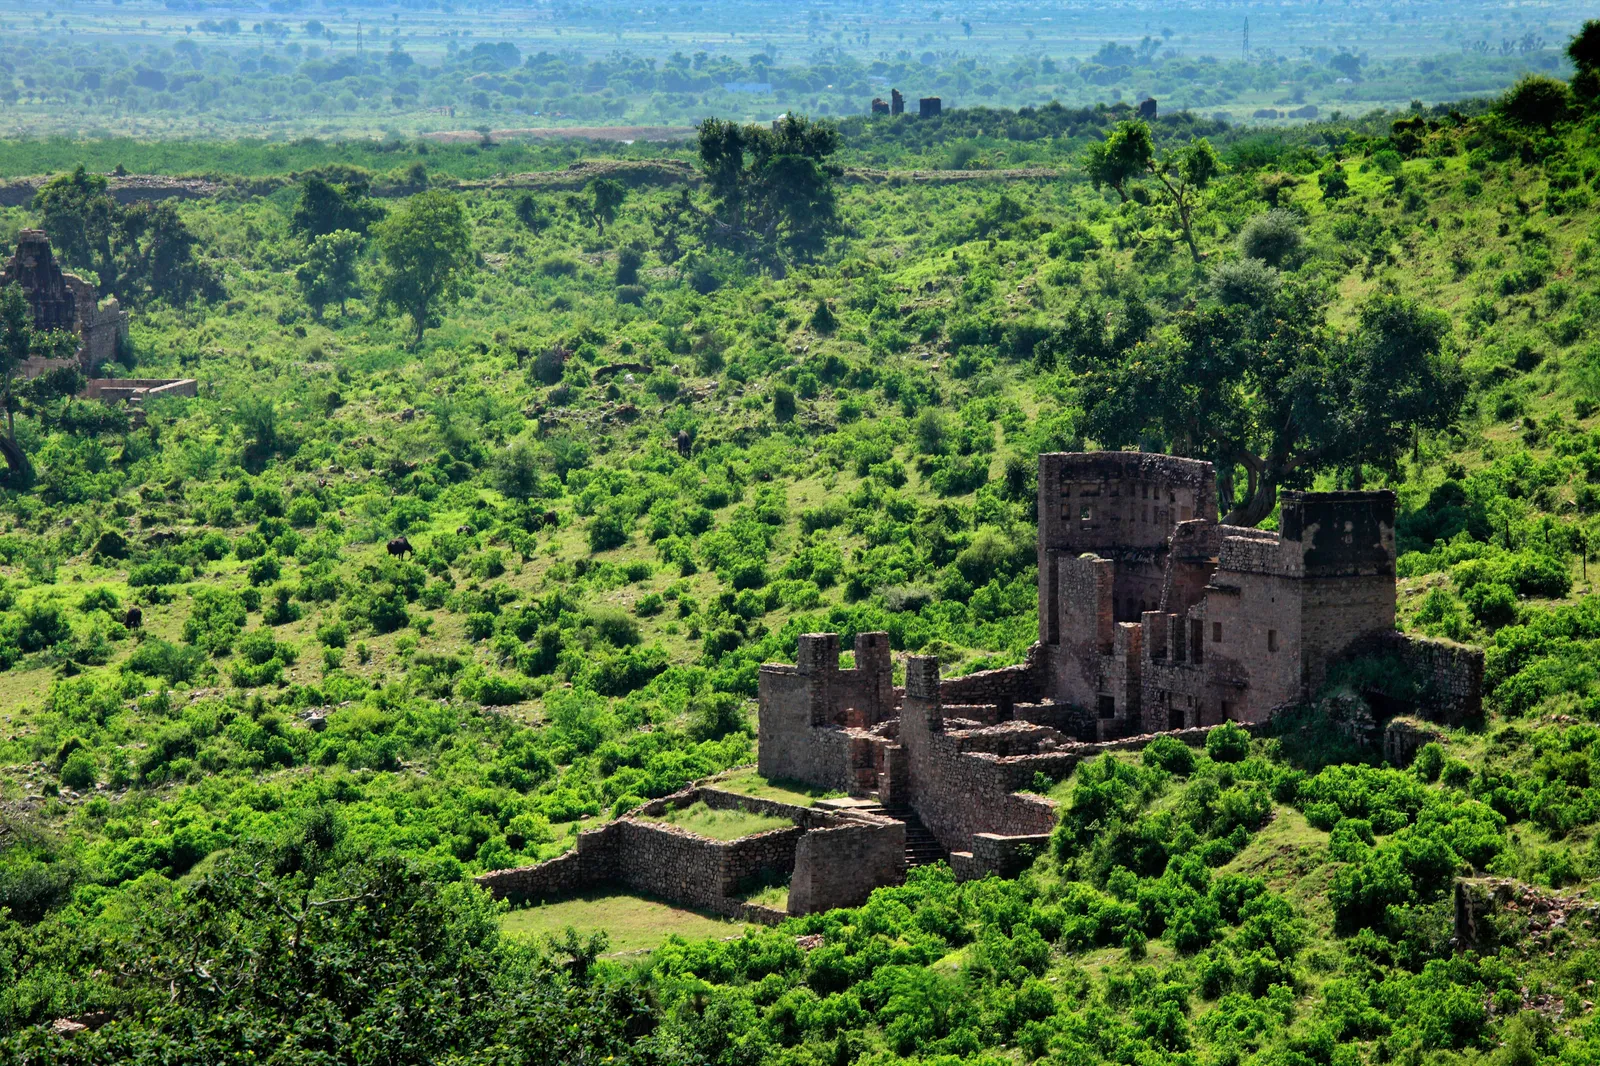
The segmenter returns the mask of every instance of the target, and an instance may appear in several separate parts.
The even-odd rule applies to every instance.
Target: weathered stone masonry
[[[12,257],[0,267],[0,288],[18,283],[29,302],[35,328],[43,330],[71,330],[81,339],[76,361],[82,372],[91,376],[101,364],[115,357],[128,332],[128,315],[113,296],[101,304],[93,285],[76,275],[62,272],[55,259],[47,236],[43,230],[27,229],[21,231]],[[24,364],[22,375],[30,378],[63,363],[36,359]]]
[[[709,787],[695,787],[647,804],[614,821],[579,834],[574,850],[541,864],[482,875],[476,880],[497,897],[536,903],[606,887],[622,887],[738,919],[771,923],[786,917],[784,913],[744,902],[739,895],[765,881],[790,880],[789,915],[860,904],[874,888],[900,880],[904,872],[905,828],[900,822],[868,814],[817,809],[743,796]],[[672,824],[642,820],[700,801],[715,809],[739,809],[789,818],[797,824],[730,841],[709,840]]]
[[[943,680],[936,657],[907,656],[904,688],[896,688],[887,633],[860,633],[854,640],[854,666],[841,668],[838,634],[802,634],[794,665],[763,665],[759,677],[759,770],[766,776],[874,799],[890,815],[790,806],[700,787],[656,802],[602,828],[581,834],[575,851],[537,867],[488,874],[478,880],[500,895],[541,900],[604,884],[619,884],[718,912],[764,921],[780,916],[739,902],[737,895],[760,872],[790,878],[789,914],[857,904],[874,888],[903,879],[910,830],[930,836],[962,879],[1024,870],[1047,842],[1057,816],[1052,800],[1020,790],[1065,777],[1079,761],[1107,750],[1139,748],[1158,733],[1201,744],[1208,728],[1227,720],[1256,728],[1280,709],[1309,700],[1340,661],[1359,655],[1392,655],[1421,680],[1420,712],[1453,723],[1481,714],[1483,655],[1478,650],[1395,632],[1394,495],[1387,492],[1283,493],[1278,532],[1217,523],[1212,465],[1168,456],[1116,452],[1041,455],[1039,481],[1039,639],[1020,665]],[[726,843],[704,840],[675,827],[636,820],[697,799],[785,815],[797,826]],[[1416,728],[1386,740],[1398,758],[1408,758],[1429,734]]]
[[[886,809],[907,811],[931,831],[961,876],[1016,872],[1042,846],[1056,819],[1051,801],[1018,791],[1042,776],[1059,780],[1081,759],[1110,747],[1137,746],[1158,732],[1200,743],[1207,728],[1228,720],[1254,726],[1315,694],[1339,661],[1360,654],[1393,654],[1424,680],[1421,711],[1438,720],[1457,721],[1481,714],[1482,652],[1395,632],[1394,495],[1387,492],[1283,493],[1278,532],[1219,524],[1212,464],[1163,455],[1104,452],[1041,455],[1039,477],[1039,641],[1018,666],[944,680],[933,657],[907,657],[904,689],[893,688],[886,633],[857,634],[853,669],[840,669],[837,634],[802,635],[795,666],[767,665],[760,673],[760,769],[766,776],[876,797]]]

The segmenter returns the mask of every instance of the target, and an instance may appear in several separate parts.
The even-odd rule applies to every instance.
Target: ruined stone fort
[[[55,258],[47,234],[41,229],[24,229],[19,233],[16,248],[10,259],[0,266],[0,289],[14,283],[20,286],[30,306],[35,328],[44,331],[71,331],[80,338],[76,362],[85,375],[92,377],[101,364],[115,358],[128,333],[128,316],[114,296],[101,303],[94,286],[80,276],[62,271]],[[21,370],[25,377],[37,376],[54,365],[67,365],[68,361],[29,360]]]
[[[114,295],[101,302],[94,286],[81,277],[63,271],[54,256],[48,236],[42,229],[23,229],[18,236],[17,245],[10,259],[0,264],[0,290],[14,283],[20,287],[28,304],[34,328],[41,331],[70,331],[78,337],[78,349],[72,358],[51,360],[32,355],[17,370],[22,379],[35,378],[57,367],[76,366],[87,378],[81,397],[129,406],[135,425],[144,423],[144,400],[161,396],[196,397],[199,383],[190,378],[96,378],[103,364],[116,358],[128,340],[129,316]]]
[[[858,633],[846,667],[837,634],[801,635],[794,665],[764,665],[759,680],[759,771],[769,780],[799,783],[851,797],[799,810],[791,849],[761,855],[805,888],[789,896],[789,913],[860,902],[873,887],[898,881],[908,864],[946,858],[960,878],[1014,874],[1033,861],[1057,821],[1054,802],[1022,789],[1066,777],[1079,761],[1109,749],[1138,747],[1162,732],[1199,743],[1207,728],[1229,721],[1259,727],[1279,711],[1311,702],[1340,662],[1367,655],[1389,656],[1420,682],[1420,706],[1403,709],[1454,723],[1480,715],[1483,657],[1478,650],[1396,632],[1394,496],[1391,492],[1284,492],[1276,532],[1220,524],[1212,465],[1198,460],[1130,452],[1044,454],[1039,459],[1038,639],[1020,665],[943,679],[936,657],[909,655],[898,687],[887,633]],[[728,869],[704,856],[641,871],[631,867],[615,822],[596,833],[582,883],[620,882],[643,887],[707,882],[692,871]],[[548,896],[539,867],[485,876],[483,882],[504,895]],[[717,792],[704,786],[655,803],[664,808]],[[723,880],[720,910],[760,918],[734,907],[733,881]],[[806,825],[833,832],[849,849],[833,850]],[[720,792],[715,802],[738,805],[738,798]]]

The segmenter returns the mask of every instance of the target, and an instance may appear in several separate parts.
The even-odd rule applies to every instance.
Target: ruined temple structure
[[[919,117],[925,119],[939,116],[942,112],[942,102],[940,97],[927,97],[919,99]]]
[[[871,114],[876,115],[890,115],[890,105],[880,98],[874,98],[871,103]]]
[[[1207,728],[1229,720],[1258,727],[1277,711],[1312,699],[1340,661],[1373,652],[1399,659],[1421,683],[1418,713],[1454,723],[1481,714],[1482,652],[1453,644],[1411,638],[1395,632],[1395,497],[1389,492],[1283,493],[1277,532],[1218,523],[1214,474],[1208,462],[1140,453],[1043,454],[1039,467],[1039,639],[1021,665],[943,680],[935,657],[907,656],[904,688],[894,686],[888,635],[858,633],[851,667],[842,668],[837,634],[801,635],[795,665],[764,665],[759,680],[759,764],[762,774],[869,798],[915,833],[929,832],[961,877],[1014,873],[1042,847],[1057,817],[1051,800],[1019,792],[1043,777],[1059,780],[1081,759],[1108,748],[1139,746],[1163,732],[1197,743]]]
[[[898,89],[891,89],[891,116],[897,116],[903,114],[905,109],[905,104],[903,96]]]
[[[0,287],[19,283],[31,307],[35,328],[47,330],[72,330],[80,339],[76,360],[83,372],[91,377],[101,364],[115,357],[128,334],[128,315],[113,296],[100,303],[94,286],[78,276],[63,272],[55,259],[48,237],[43,230],[27,229],[20,231],[14,255],[0,267]],[[20,370],[25,377],[33,377],[67,361],[29,359]]]
[[[1141,120],[1152,121],[1156,119],[1158,111],[1158,103],[1156,99],[1152,97],[1147,97],[1138,103],[1138,115]]]

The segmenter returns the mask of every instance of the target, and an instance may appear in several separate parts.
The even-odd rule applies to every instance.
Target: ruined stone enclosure
[[[1158,733],[1201,744],[1208,728],[1229,720],[1255,729],[1279,710],[1308,702],[1342,661],[1375,654],[1395,660],[1418,681],[1417,713],[1453,723],[1480,715],[1483,655],[1477,650],[1395,632],[1395,497],[1389,492],[1283,493],[1276,532],[1219,524],[1211,463],[1160,455],[1106,452],[1039,456],[1038,639],[1020,665],[945,679],[934,656],[906,656],[903,686],[896,686],[888,633],[857,633],[851,666],[842,666],[838,634],[802,634],[794,665],[768,664],[759,674],[759,771],[770,780],[798,782],[853,798],[800,808],[698,786],[580,835],[575,851],[537,866],[485,875],[478,881],[500,896],[537,900],[613,883],[748,920],[771,921],[783,915],[741,902],[739,892],[759,870],[790,880],[788,914],[859,904],[874,887],[900,882],[908,866],[947,858],[958,877],[1014,876],[1039,855],[1058,819],[1053,800],[1021,790],[1066,777],[1080,761],[1108,750],[1140,748]],[[648,817],[696,800],[786,816],[795,825],[729,842],[710,841]],[[1424,733],[1394,735],[1397,751]]]
[[[113,296],[100,303],[94,285],[74,274],[64,273],[55,259],[47,234],[41,229],[24,229],[19,233],[16,248],[10,259],[0,266],[0,288],[14,283],[20,286],[31,308],[35,329],[73,331],[80,339],[75,362],[86,375],[91,377],[101,364],[114,358],[128,335],[128,315]],[[65,361],[31,359],[21,368],[23,377],[34,377],[56,366],[69,364]]]
[[[1060,780],[1080,759],[1111,747],[1135,747],[1163,731],[1197,742],[1206,728],[1228,721],[1260,726],[1279,710],[1310,700],[1341,661],[1373,652],[1394,658],[1421,680],[1420,712],[1454,722],[1481,714],[1482,652],[1446,643],[1408,638],[1395,631],[1394,494],[1387,492],[1283,493],[1277,532],[1219,524],[1211,463],[1160,455],[1106,452],[1040,456],[1038,501],[1039,639],[1020,665],[944,680],[933,657],[907,656],[904,688],[894,686],[887,633],[857,634],[852,667],[841,668],[839,638],[832,633],[800,636],[795,665],[767,665],[760,673],[759,767],[763,775],[874,798],[885,811],[932,835],[960,876],[1014,873],[1039,850],[1056,821],[1051,801],[1021,792],[1041,775]]]
[[[644,805],[611,822],[580,834],[572,851],[534,866],[498,871],[477,877],[477,882],[497,897],[520,902],[540,902],[605,887],[633,890],[683,905],[743,920],[773,924],[787,916],[862,904],[873,889],[903,878],[906,832],[903,823],[849,801],[809,807],[746,796],[702,784]],[[730,840],[715,840],[655,819],[698,802],[716,810],[737,810],[786,818],[794,824]],[[781,880],[789,883],[787,913],[743,901],[741,896],[754,887]]]

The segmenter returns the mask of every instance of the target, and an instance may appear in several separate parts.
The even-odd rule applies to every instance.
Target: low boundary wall
[[[772,925],[788,916],[784,912],[743,901],[738,895],[764,881],[791,880],[789,914],[860,904],[874,887],[899,882],[904,872],[904,825],[890,819],[847,811],[829,811],[747,796],[704,785],[647,803],[606,825],[580,833],[572,851],[537,865],[487,873],[474,879],[494,896],[520,902],[543,902],[613,885],[656,896],[667,901],[742,920]],[[795,825],[727,841],[706,838],[669,823],[646,821],[697,801],[719,810],[737,809],[791,819]],[[841,862],[839,848],[851,858]]]

